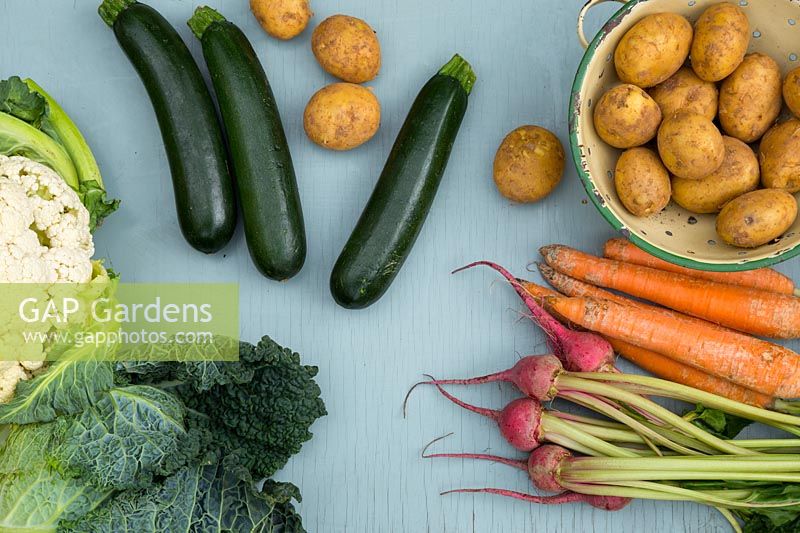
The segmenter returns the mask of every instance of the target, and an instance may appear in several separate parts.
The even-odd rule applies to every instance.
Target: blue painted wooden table
[[[306,362],[320,365],[319,379],[330,414],[313,427],[315,436],[278,476],[300,485],[305,499],[300,507],[309,531],[334,532],[639,532],[724,532],[730,529],[714,510],[688,504],[637,502],[619,513],[605,513],[585,506],[539,507],[485,495],[438,496],[440,491],[456,487],[494,486],[529,491],[526,475],[500,465],[455,461],[429,461],[419,458],[422,445],[439,435],[455,432],[436,449],[512,453],[490,422],[460,411],[427,389],[412,397],[407,420],[402,418],[401,405],[406,389],[426,371],[439,376],[473,375],[510,366],[519,355],[545,351],[544,336],[520,317],[518,299],[489,271],[473,271],[451,277],[450,270],[476,259],[493,259],[522,275],[542,244],[560,242],[595,251],[612,232],[585,198],[572,167],[553,196],[533,206],[512,205],[497,194],[490,176],[494,150],[506,132],[521,124],[535,123],[553,130],[567,143],[566,116],[569,88],[582,52],[575,36],[574,23],[580,0],[559,1],[529,0],[337,0],[313,2],[316,23],[337,12],[365,18],[377,31],[383,50],[383,69],[371,86],[383,105],[382,127],[373,141],[347,154],[324,151],[304,138],[301,113],[310,95],[333,79],[320,70],[310,51],[310,31],[287,43],[267,38],[248,11],[247,0],[210,1],[249,35],[266,69],[280,105],[299,178],[309,240],[308,262],[300,275],[285,284],[263,279],[251,265],[240,228],[232,243],[218,255],[202,256],[182,241],[177,225],[171,183],[159,132],[145,90],[109,30],[96,15],[97,0],[0,0],[0,76],[30,76],[56,96],[80,125],[94,149],[111,193],[123,200],[122,208],[97,235],[97,250],[128,281],[234,281],[240,283],[242,337],[252,341],[266,333],[303,354]],[[415,250],[386,297],[371,308],[354,313],[337,307],[328,292],[329,273],[373,186],[394,138],[419,87],[457,51],[472,63],[479,78],[441,190]],[[184,24],[199,2],[187,0],[150,0],[177,27],[199,59],[199,45]],[[514,396],[508,387],[486,386],[462,394],[480,405],[500,407]],[[612,8],[602,6],[586,24],[595,29]],[[779,268],[800,279],[800,261]]]

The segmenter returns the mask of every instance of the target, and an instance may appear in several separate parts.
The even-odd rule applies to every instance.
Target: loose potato
[[[664,164],[674,175],[686,179],[700,179],[708,176],[719,169],[724,161],[725,147],[722,135],[713,123],[707,118],[698,114],[684,111],[673,114],[665,119],[658,132],[658,149]]]
[[[629,148],[643,145],[654,138],[662,119],[661,111],[658,105],[645,91],[634,85],[627,84],[615,87],[606,92],[596,104],[593,117],[595,128],[599,136],[608,144],[617,148]]]
[[[727,202],[744,194],[758,188],[760,175],[758,158],[749,146],[735,138],[724,136],[725,154],[722,166],[710,175],[699,180],[685,179],[676,177],[672,177],[672,198],[678,205],[692,212],[702,214],[719,212]]]
[[[747,143],[751,143],[761,138],[768,129],[774,124],[780,113],[782,105],[781,87],[782,83],[780,68],[774,60],[766,55],[756,53],[748,55],[735,71],[723,82],[720,90],[719,115],[721,126],[726,133]]]
[[[763,189],[744,194],[725,205],[718,216],[716,223],[717,232],[724,242],[734,246],[749,248],[756,247],[767,243],[780,236],[790,228],[796,219],[798,210],[797,202],[793,195],[785,191],[772,189]]]
[[[350,150],[364,143],[374,136],[379,127],[381,110],[378,100],[371,91],[359,85],[347,83],[335,83],[323,88],[313,95],[306,107],[304,114],[304,128],[309,139],[323,147],[334,150]]]
[[[619,42],[614,55],[615,67],[620,80],[644,88],[655,86],[671,77],[685,62],[691,47],[693,32],[691,24],[683,16],[672,13],[657,13],[645,17],[628,30]]]
[[[381,62],[381,55],[380,46],[374,30],[363,20],[353,17],[342,15],[335,15],[326,19],[316,27],[312,35],[312,51],[317,60],[324,70],[330,74],[345,81],[353,83],[361,83],[374,79],[380,70]]]
[[[261,26],[269,35],[282,40],[292,39],[304,31],[313,15],[308,0],[250,0],[251,10]]]
[[[679,111],[689,111],[703,115],[710,120],[714,120],[717,114],[718,106],[718,91],[715,84],[701,79],[689,68],[683,67],[667,80],[652,88],[649,93],[659,106],[664,117]]]
[[[697,21],[694,28],[694,38],[691,49],[691,62],[693,70],[701,79],[711,82],[717,82],[727,77],[741,64],[748,48],[750,37],[750,27],[747,17],[740,7],[732,3],[720,3],[711,6],[703,12]]]
[[[784,81],[782,90],[784,100],[791,111],[795,116],[800,117],[800,67],[799,67],[788,74]]]
[[[617,163],[615,173],[615,187],[620,200],[628,211],[637,216],[643,217],[655,214],[664,209],[670,200],[670,180],[668,172],[657,155],[652,150],[640,147],[625,151],[620,157]]]
[[[565,163],[565,153],[560,140],[552,133],[546,129],[533,125],[520,127],[507,134],[496,152],[493,169],[493,177],[500,194],[513,201],[525,203],[535,202],[549,194],[559,183],[563,174]]]
[[[800,119],[791,119],[771,128],[761,142],[759,150],[763,185],[768,188],[783,189],[793,193],[800,192]]]

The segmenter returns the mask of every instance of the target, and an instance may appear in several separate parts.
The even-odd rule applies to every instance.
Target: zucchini
[[[153,105],[161,132],[171,172],[180,227],[187,242],[195,248],[208,254],[218,251],[229,242],[235,230],[237,213],[232,179],[228,170],[223,136],[211,96],[198,67],[185,44],[172,26],[152,7],[130,0],[104,0],[99,9],[100,16],[112,28],[119,43],[141,78]]]
[[[445,169],[454,142],[467,107],[468,98],[475,80],[475,75],[470,66],[464,59],[457,55],[435,75],[421,89],[400,131],[373,192],[358,222],[335,265],[330,279],[330,289],[336,302],[346,308],[355,309],[367,307],[379,299],[389,287],[408,256],[428,214]]]
[[[292,160],[276,102],[264,70],[249,41],[239,28],[210,7],[199,7],[188,24],[200,41],[216,95],[229,144],[230,157],[236,179],[244,223],[245,235],[252,260],[261,273],[270,279],[283,280],[293,277],[303,266],[306,255],[306,238],[301,204]]]

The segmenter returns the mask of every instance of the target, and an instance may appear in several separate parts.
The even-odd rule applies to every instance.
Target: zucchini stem
[[[226,21],[224,16],[214,9],[208,6],[199,6],[195,11],[192,17],[187,22],[187,24],[193,33],[198,39],[202,39],[205,32],[212,23]]]
[[[468,62],[456,53],[451,60],[440,69],[439,74],[452,77],[458,81],[469,96],[476,80],[476,75]]]
[[[113,26],[121,12],[123,11],[133,4],[137,3],[136,0],[104,0],[98,8],[99,15],[108,26],[113,27]]]

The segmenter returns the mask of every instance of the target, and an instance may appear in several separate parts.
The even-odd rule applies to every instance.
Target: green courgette
[[[249,41],[239,28],[210,7],[199,7],[188,23],[194,34],[200,39],[228,138],[231,161],[236,178],[247,243],[253,262],[262,274],[272,279],[283,280],[290,278],[300,271],[306,256],[306,239],[301,204],[292,160],[276,102],[263,68]]]
[[[335,265],[330,280],[331,291],[336,302],[344,307],[354,309],[367,307],[379,299],[389,287],[408,256],[428,214],[442,177],[461,123],[467,108],[468,98],[475,80],[475,75],[470,66],[464,59],[457,55],[427,82],[418,95],[400,131],[373,192],[358,222]]]
[[[112,28],[119,43],[143,81],[156,113],[171,171],[179,223],[184,237],[194,248],[207,253],[216,252],[229,242],[235,229],[237,213],[232,179],[228,170],[224,140],[212,98],[198,67],[185,44],[172,26],[153,8],[132,0],[105,0],[99,8],[100,17]]]

